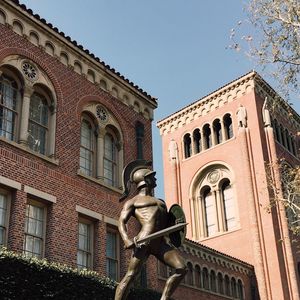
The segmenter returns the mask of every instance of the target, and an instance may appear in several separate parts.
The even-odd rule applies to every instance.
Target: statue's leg
[[[167,244],[163,244],[160,248],[159,254],[155,256],[164,263],[169,266],[175,269],[175,273],[169,277],[165,285],[161,299],[162,300],[169,300],[171,296],[184,277],[186,275],[187,271],[184,259],[183,258],[180,254],[178,250],[174,248]]]
[[[116,291],[114,300],[126,300],[127,297],[130,290],[130,288],[136,276],[140,271],[144,263],[147,259],[149,255],[146,247],[142,247],[134,250],[131,259],[129,263],[128,269],[126,274],[118,285]]]

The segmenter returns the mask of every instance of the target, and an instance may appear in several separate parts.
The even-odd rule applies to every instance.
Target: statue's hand
[[[129,240],[125,240],[124,243],[125,244],[124,247],[125,249],[129,249],[134,248],[135,245],[133,241],[128,239]]]

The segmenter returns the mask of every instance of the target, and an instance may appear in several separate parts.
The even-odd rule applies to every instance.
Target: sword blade
[[[173,232],[178,231],[185,227],[189,223],[180,223],[175,225],[174,225],[164,229],[148,235],[148,236],[135,240],[135,244],[138,246],[143,243],[147,242],[159,237],[168,235],[168,234]]]

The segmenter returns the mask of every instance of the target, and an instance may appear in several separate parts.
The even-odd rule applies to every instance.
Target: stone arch
[[[37,33],[34,31],[30,31],[29,36],[30,41],[31,41],[34,45],[39,46],[39,39],[40,41],[39,37],[38,33]]]
[[[6,24],[7,17],[5,12],[1,10],[0,11],[0,24]]]
[[[54,56],[55,51],[55,47],[50,41],[46,41],[45,45],[45,49],[46,53],[47,53],[52,56]]]
[[[14,20],[12,23],[13,28],[14,32],[15,32],[20,35],[22,36],[24,31],[24,27],[22,23],[18,20]]]
[[[68,66],[69,64],[69,57],[67,53],[62,51],[60,54],[60,60],[64,65]]]
[[[79,61],[75,61],[74,64],[74,71],[79,74],[81,75],[82,73],[82,66],[80,62]]]
[[[93,83],[95,82],[95,74],[93,70],[89,69],[88,68],[87,75],[87,79]]]

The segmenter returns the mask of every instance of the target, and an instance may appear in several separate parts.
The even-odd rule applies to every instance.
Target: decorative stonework
[[[157,126],[160,130],[160,135],[165,135],[171,132],[171,127],[174,130],[199,118],[206,115],[230,102],[234,101],[244,95],[249,93],[249,92],[253,91],[255,83],[254,79],[257,73],[253,71],[227,85],[207,96],[197,101],[157,123]]]
[[[26,78],[32,81],[38,80],[37,79],[38,75],[37,70],[33,65],[28,62],[24,62],[22,65],[22,70],[23,74],[27,77]]]
[[[182,247],[180,249],[187,254],[195,256],[195,259],[200,258],[209,263],[213,263],[219,266],[225,267],[233,271],[236,271],[242,274],[250,275],[253,274],[253,267],[247,263],[235,258],[222,253],[192,241],[186,240]]]
[[[108,113],[105,108],[104,109],[101,105],[97,105],[96,110],[96,114],[100,121],[104,123],[106,123],[108,120]]]
[[[212,184],[215,184],[220,178],[220,172],[217,170],[213,170],[215,171],[210,172],[207,177],[208,182]]]
[[[33,44],[39,47],[50,55],[60,60],[63,64],[68,66],[97,86],[102,82],[106,82],[106,92],[113,93],[113,87],[117,88],[119,92],[117,98],[127,106],[132,107],[135,101],[139,103],[141,113],[146,119],[153,120],[153,111],[157,106],[156,99],[148,95],[138,87],[133,85],[133,83],[127,80],[117,72],[102,63],[81,46],[77,47],[75,42],[74,44],[69,37],[65,37],[56,30],[52,29],[46,23],[41,21],[12,1],[4,0],[0,6],[0,22],[8,26],[18,34],[28,39]],[[25,76],[33,76],[32,71]],[[78,65],[79,60],[82,64]]]

